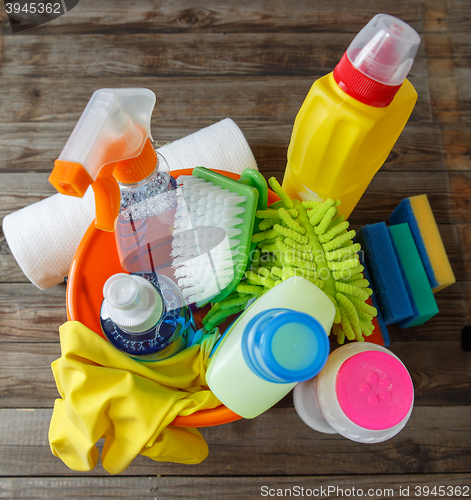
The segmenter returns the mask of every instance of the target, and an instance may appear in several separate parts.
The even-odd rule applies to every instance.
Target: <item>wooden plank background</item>
[[[109,476],[99,464],[92,473],[74,473],[50,453],[46,432],[57,393],[49,364],[60,355],[57,329],[66,319],[64,286],[41,291],[30,284],[13,258],[2,232],[0,241],[0,499],[88,499],[93,498],[138,499],[261,498],[264,485],[273,489],[337,487],[381,490],[370,498],[404,498],[407,485],[410,498],[432,486],[471,486],[471,353],[461,350],[461,331],[471,321],[471,2],[467,0],[308,0],[231,0],[199,2],[195,0],[80,0],[80,4],[67,14],[43,26],[12,35],[3,5],[0,10],[0,218],[55,192],[46,180],[54,162],[93,91],[102,87],[144,86],[157,92],[157,104],[152,119],[153,137],[163,145],[228,116],[235,120],[247,138],[263,175],[282,179],[293,120],[313,81],[332,70],[355,34],[378,12],[387,12],[407,21],[421,34],[422,42],[409,78],[419,93],[418,103],[400,139],[352,215],[353,227],[385,220],[402,198],[426,192],[428,196],[458,282],[436,296],[441,313],[423,326],[406,330],[390,327],[391,349],[406,363],[414,381],[416,400],[411,419],[399,436],[379,445],[361,445],[336,436],[319,434],[306,427],[294,413],[291,394],[259,418],[202,430],[211,451],[204,463],[192,466],[154,462],[140,455],[120,477]],[[448,498],[460,498],[457,488]],[[339,498],[339,493],[317,497]]]

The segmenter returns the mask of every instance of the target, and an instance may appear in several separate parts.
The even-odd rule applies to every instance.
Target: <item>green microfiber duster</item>
[[[339,344],[343,344],[345,339],[363,341],[373,330],[372,319],[376,314],[376,309],[365,302],[371,294],[368,281],[363,278],[361,265],[357,253],[361,248],[358,243],[353,244],[352,240],[356,231],[348,231],[349,223],[338,214],[337,207],[341,202],[330,199],[320,202],[291,200],[282,189],[274,177],[268,183],[281,200],[270,206],[268,210],[258,210],[256,216],[262,220],[259,225],[259,232],[253,235],[252,241],[258,244],[253,256],[251,268],[245,274],[246,279],[238,285],[235,292],[222,302],[214,305],[202,322],[208,330],[220,324],[229,316],[243,310],[250,299],[259,296],[282,281],[293,276],[300,276],[312,282],[325,292],[335,305],[336,311],[333,329]]]

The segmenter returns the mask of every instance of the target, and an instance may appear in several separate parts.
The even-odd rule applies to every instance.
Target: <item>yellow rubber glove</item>
[[[214,408],[221,404],[205,384],[205,365],[218,334],[207,335],[201,344],[190,347],[167,359],[156,362],[139,362],[122,353],[94,332],[78,322],[68,322],[60,327],[61,357],[52,363],[52,370],[61,398],[56,400],[49,430],[49,439],[52,452],[73,470],[86,471],[93,469],[100,457],[95,443],[103,437],[105,441],[101,457],[103,466],[108,472],[115,474],[122,472],[139,453],[158,461],[168,461],[182,463],[200,463],[208,456],[208,447],[199,431],[193,428],[167,427],[177,415],[187,416],[199,410]]]

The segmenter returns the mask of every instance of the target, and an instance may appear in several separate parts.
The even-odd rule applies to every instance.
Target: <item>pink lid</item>
[[[336,391],[338,401],[343,412],[352,422],[363,428],[373,430],[382,430],[391,428],[400,423],[407,415],[413,403],[413,387],[411,378],[407,370],[399,360],[390,354],[379,351],[367,351],[351,356],[342,364],[337,374]]]

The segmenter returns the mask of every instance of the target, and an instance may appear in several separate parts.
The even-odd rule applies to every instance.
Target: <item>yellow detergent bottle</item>
[[[417,93],[406,77],[413,63],[421,39],[413,28],[401,20],[387,14],[378,14],[361,30],[352,42],[333,72],[321,78],[314,83],[296,118],[288,151],[288,162],[282,186],[290,197],[305,200],[341,199],[340,211],[347,219],[375,174],[383,164],[408,120],[417,99]]]

